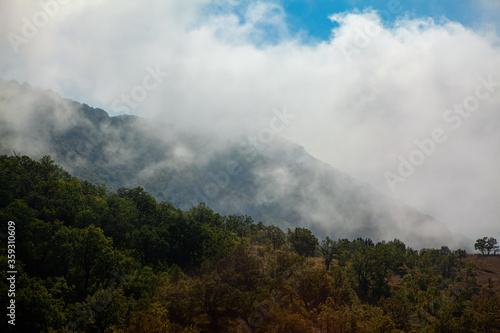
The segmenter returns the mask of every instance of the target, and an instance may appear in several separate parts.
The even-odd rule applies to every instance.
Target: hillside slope
[[[235,140],[180,131],[170,124],[126,115],[111,118],[105,111],[64,99],[53,93],[10,82],[0,81],[0,153],[10,154],[15,153],[29,155],[36,159],[49,154],[54,160],[77,177],[96,183],[106,183],[111,191],[121,187],[142,186],[159,201],[167,201],[184,210],[201,202],[224,214],[247,214],[267,224],[275,224],[285,228],[295,226],[308,227],[321,237],[328,235],[333,238],[369,237],[375,240],[400,238],[413,247],[431,247],[445,244],[451,247],[466,247],[471,242],[458,235],[454,235],[440,222],[384,195],[369,185],[360,182],[310,156],[301,146],[277,137],[271,143],[257,147],[243,139]]]
[[[500,292],[500,256],[469,255],[468,257],[477,267],[476,274],[478,275],[476,276],[478,283],[482,286],[488,286],[490,282],[495,291]]]

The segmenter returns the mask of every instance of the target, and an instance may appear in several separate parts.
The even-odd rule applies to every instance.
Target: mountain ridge
[[[423,247],[446,244],[453,248],[467,244],[464,237],[450,232],[442,223],[427,215],[382,193],[370,185],[362,182],[313,157],[301,146],[277,136],[270,143],[258,148],[248,144],[181,130],[163,121],[150,120],[132,115],[111,116],[104,110],[61,98],[56,94],[12,82],[0,81],[0,101],[2,141],[0,145],[0,153],[17,152],[39,158],[44,155],[51,155],[55,161],[76,176],[97,184],[107,183],[112,191],[122,187],[141,186],[159,201],[167,201],[182,209],[194,206],[202,201],[223,214],[246,214],[264,222],[286,228],[298,226],[308,227],[321,236],[327,235],[340,238],[370,237],[376,240],[400,238],[412,246]]]

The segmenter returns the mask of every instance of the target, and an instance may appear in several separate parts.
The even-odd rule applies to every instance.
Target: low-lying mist
[[[166,122],[126,115],[110,118],[105,111],[60,98],[54,93],[3,80],[0,84],[2,137],[0,152],[8,154],[26,154],[37,159],[48,154],[74,175],[98,184],[105,183],[113,191],[121,187],[141,186],[158,199],[168,201],[181,208],[187,209],[201,202],[224,214],[247,214],[267,224],[276,224],[285,229],[299,226],[310,228],[321,237],[344,238],[369,237],[377,241],[398,238],[417,248],[446,245],[453,248],[470,246],[470,241],[449,231],[442,223],[382,193],[366,183],[359,181],[314,158],[301,146],[279,136],[277,131],[261,131],[254,135],[226,138],[184,131]],[[280,128],[276,119],[272,128]]]

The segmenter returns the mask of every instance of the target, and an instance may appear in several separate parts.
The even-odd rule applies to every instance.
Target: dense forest
[[[307,228],[282,229],[254,221],[250,216],[220,215],[202,203],[188,210],[182,210],[167,202],[159,203],[142,188],[121,188],[110,194],[105,185],[98,186],[75,178],[58,166],[47,156],[37,162],[26,156],[0,156],[0,221],[6,234],[8,221],[15,223],[15,298],[15,326],[8,323],[9,317],[2,314],[2,331],[35,332],[257,332],[500,332],[500,296],[491,283],[482,284],[477,281],[475,264],[463,250],[451,250],[444,246],[438,249],[411,249],[398,239],[376,243],[369,239],[319,239]],[[4,283],[0,295],[4,309],[9,305],[9,285]],[[2,246],[1,265],[6,268],[10,259],[7,246]],[[1,279],[6,282],[10,274],[2,268]]]

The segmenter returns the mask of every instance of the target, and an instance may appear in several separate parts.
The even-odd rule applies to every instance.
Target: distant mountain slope
[[[438,221],[386,196],[370,186],[362,183],[313,158],[300,146],[277,137],[269,144],[257,147],[245,141],[229,141],[224,138],[211,137],[180,131],[172,125],[131,116],[109,117],[105,111],[64,99],[53,93],[10,82],[0,81],[0,153],[13,153],[26,154],[36,158],[49,154],[58,163],[77,177],[99,184],[106,183],[112,191],[120,187],[142,187],[159,200],[169,201],[179,208],[186,209],[202,201],[223,214],[247,214],[267,224],[276,224],[282,227],[303,226],[310,228],[318,235],[336,238],[370,237],[375,240],[398,238],[415,247],[440,246],[445,243],[452,247],[465,246],[463,237],[452,234]]]

